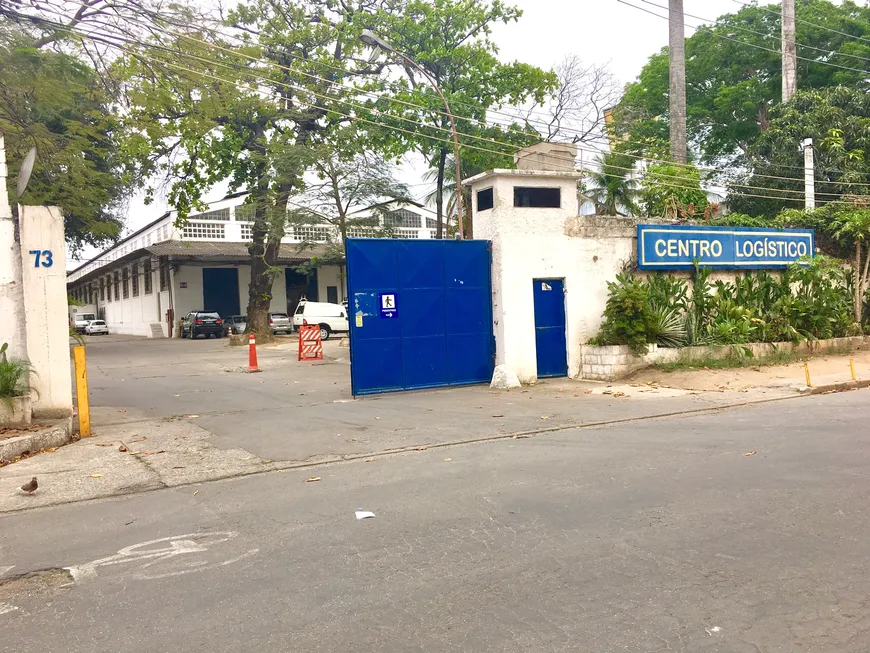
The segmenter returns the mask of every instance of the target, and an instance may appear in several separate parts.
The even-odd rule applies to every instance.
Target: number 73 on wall
[[[53,263],[53,254],[51,250],[30,250],[28,254],[34,256],[34,267],[38,268],[39,266],[46,268],[52,267]]]

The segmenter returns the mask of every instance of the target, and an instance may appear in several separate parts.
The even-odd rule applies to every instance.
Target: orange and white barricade
[[[300,327],[299,336],[299,347],[298,360],[323,360],[323,349],[319,325],[304,325]]]

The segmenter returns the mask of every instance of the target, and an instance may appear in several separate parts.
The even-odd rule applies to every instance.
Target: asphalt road
[[[870,579],[867,554],[870,457],[868,390],[694,415],[438,449],[298,471],[277,472],[102,501],[35,510],[0,518],[0,615],[4,651],[239,652],[560,651],[578,653],[669,651],[756,653],[787,651],[862,653],[870,650]],[[14,573],[65,567],[73,569],[12,581]],[[356,520],[356,509],[373,510],[375,519]],[[312,472],[323,480],[305,483]]]

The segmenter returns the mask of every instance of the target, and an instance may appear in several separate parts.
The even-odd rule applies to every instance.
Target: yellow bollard
[[[91,436],[89,412],[89,402],[86,363],[85,347],[81,345],[74,347],[75,370],[80,437],[86,437]]]
[[[805,363],[804,367],[807,387],[812,387],[811,379],[810,374],[809,368],[807,363]]]
[[[854,364],[854,360],[850,358],[850,365],[852,380],[855,381],[857,380]]]

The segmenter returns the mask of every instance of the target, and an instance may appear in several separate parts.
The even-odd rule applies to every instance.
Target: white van
[[[95,313],[75,313],[73,317],[73,326],[78,333],[85,333],[85,329],[90,322],[97,319]]]
[[[338,304],[322,302],[312,302],[301,300],[293,316],[293,326],[295,331],[305,324],[310,325],[319,325],[321,329],[321,340],[327,340],[332,333],[345,333],[349,331],[349,324],[347,316],[347,310],[345,306]]]

